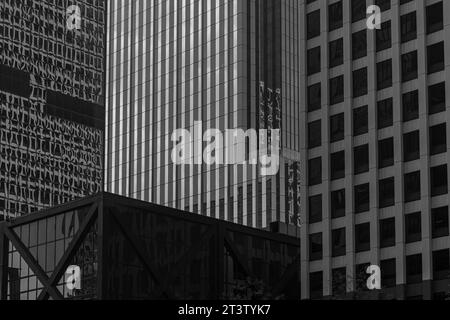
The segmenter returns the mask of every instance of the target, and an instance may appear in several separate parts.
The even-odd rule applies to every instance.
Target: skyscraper
[[[54,1],[50,0],[28,1],[13,1],[7,0],[0,3],[0,109],[1,113],[0,132],[0,217],[13,217],[64,203],[69,200],[102,191],[103,183],[104,95],[105,16],[106,1]],[[69,29],[71,14],[80,14],[81,23]],[[68,11],[73,4],[77,10]]]
[[[267,1],[218,0],[208,1],[196,0],[132,1],[113,0],[108,14],[107,129],[107,162],[106,189],[110,192],[256,227],[263,228],[276,221],[299,225],[300,167],[298,163],[301,137],[299,124],[300,112],[298,106],[300,99],[300,36],[301,30],[299,0]],[[185,129],[194,132],[196,122],[200,122],[203,130],[217,129],[223,132],[228,129],[281,129],[281,153],[280,170],[273,176],[262,176],[257,165],[179,165],[173,162],[171,156],[175,144],[171,136],[176,129]],[[203,141],[202,150],[208,145]]]
[[[378,265],[382,270],[380,298],[442,298],[448,293],[449,258],[448,161],[449,120],[448,102],[448,38],[450,30],[443,22],[449,20],[450,3],[438,0],[398,1],[387,0],[183,1],[112,1],[109,13],[107,111],[107,166],[106,189],[111,192],[257,227],[266,227],[273,221],[301,224],[302,298],[312,298],[366,291],[367,266]],[[193,129],[195,121],[201,121],[204,129],[251,128],[282,128],[280,173],[271,177],[261,177],[256,166],[180,166],[171,162],[171,135],[176,128]],[[380,9],[381,25],[377,28],[367,11],[372,4]]]
[[[301,199],[305,222],[301,230],[302,278],[302,298],[312,298],[356,292],[367,291],[367,267],[372,264],[381,267],[381,299],[418,299],[443,298],[449,293],[448,280],[450,273],[449,241],[448,178],[449,102],[449,43],[450,27],[443,22],[450,20],[450,5],[448,1],[369,0],[335,1],[309,0],[300,5],[305,28],[301,36],[302,58],[301,111],[300,126],[305,133],[301,150],[301,167],[308,177],[303,183]],[[380,7],[381,23],[379,30],[368,28],[377,21],[367,14],[367,9],[374,4]]]

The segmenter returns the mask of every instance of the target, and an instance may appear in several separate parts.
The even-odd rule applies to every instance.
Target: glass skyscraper
[[[300,72],[299,42],[300,26],[298,1],[186,0],[125,1],[113,0],[108,13],[107,109],[106,148],[107,162],[106,191],[255,227],[263,228],[276,221],[299,225],[300,172],[298,163],[300,146],[299,110],[295,104],[299,100]],[[201,121],[203,130],[217,129],[223,132],[227,129],[281,129],[281,157],[279,173],[273,176],[261,176],[257,165],[177,165],[172,162],[171,155],[174,145],[171,134],[177,129],[186,129],[193,133],[195,121]]]
[[[106,1],[101,0],[89,1],[57,1],[53,0],[25,1],[2,0],[0,4],[0,202],[0,219],[26,214],[63,203],[73,199],[102,191],[103,179],[104,105],[105,23]],[[67,29],[67,9],[72,5],[77,5],[81,15],[80,29]]]

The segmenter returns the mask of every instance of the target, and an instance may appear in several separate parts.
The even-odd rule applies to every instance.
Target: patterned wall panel
[[[104,45],[105,1],[77,1],[57,0],[23,1],[4,0],[0,4],[0,195],[0,215],[13,217],[60,204],[72,199],[99,192],[102,188],[104,113]],[[72,4],[80,7],[82,20],[81,29],[71,31],[66,28],[66,10]]]

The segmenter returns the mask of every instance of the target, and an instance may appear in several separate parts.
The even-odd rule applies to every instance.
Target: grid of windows
[[[329,62],[322,58],[320,74],[303,74],[308,93],[303,123],[321,123],[321,131],[331,135],[317,137],[314,149],[305,148],[302,157],[309,180],[303,194],[310,201],[304,203],[303,210],[309,213],[309,223],[304,226],[302,234],[302,254],[314,253],[314,259],[303,259],[310,262],[302,271],[302,282],[310,281],[310,290],[303,289],[302,297],[328,296],[339,290],[339,279],[345,271],[352,281],[348,284],[350,291],[364,290],[359,281],[359,271],[369,264],[381,265],[383,269],[382,287],[388,289],[400,284],[410,284],[429,281],[417,290],[406,288],[400,298],[421,297],[433,298],[424,286],[433,285],[437,293],[443,285],[439,281],[450,274],[448,253],[449,231],[447,145],[448,131],[446,65],[445,36],[450,30],[443,22],[449,19],[450,5],[447,1],[373,1],[383,10],[381,30],[368,30],[366,24],[366,8],[373,2],[364,0],[340,1],[312,0],[305,3],[307,35],[302,46],[320,51],[329,50]],[[440,242],[428,241],[431,235]],[[343,229],[347,238],[340,237]],[[342,51],[339,45],[340,41],[344,43]],[[311,91],[312,86],[322,90]]]
[[[6,0],[0,2],[0,191],[0,217],[6,216],[10,218],[31,213],[81,197],[102,191],[103,178],[104,92],[105,20],[106,0],[89,0],[76,1],[82,12],[81,30],[70,31],[66,27],[66,9],[74,2],[66,0],[14,1]]]

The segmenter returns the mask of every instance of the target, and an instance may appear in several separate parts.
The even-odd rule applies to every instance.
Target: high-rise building
[[[448,173],[449,108],[446,98],[449,94],[448,48],[450,9],[449,1],[429,0],[407,1],[382,0],[188,1],[112,1],[109,14],[107,104],[107,166],[106,189],[111,192],[261,228],[275,221],[301,225],[301,269],[302,299],[367,292],[367,266],[380,266],[382,291],[375,292],[380,299],[440,298],[448,296],[448,279],[450,275]],[[203,128],[234,129],[282,128],[280,170],[276,176],[262,177],[256,166],[180,166],[171,162],[172,134],[178,127],[194,132],[195,121],[202,121]],[[381,20],[380,29],[367,11],[372,4],[379,7]]]
[[[298,163],[300,156],[300,64],[300,2],[296,0],[245,1],[241,0],[155,0],[112,0],[108,15],[107,119],[106,146],[107,162],[106,191],[259,228],[267,228],[273,221],[299,226],[300,167]],[[261,176],[259,166],[251,164],[241,165],[177,165],[171,157],[175,144],[171,135],[178,129],[185,129],[192,133],[196,130],[196,122],[201,123],[198,138],[209,129],[218,129],[222,133],[229,129],[281,130],[281,151],[280,170],[272,176]],[[204,140],[200,152],[208,146]],[[249,142],[245,151],[249,160]]]
[[[305,138],[301,140],[301,169],[308,179],[302,181],[301,211],[305,218],[301,233],[302,275],[302,298],[313,298],[367,290],[367,265],[378,265],[381,269],[381,285],[383,290],[379,298],[416,299],[445,298],[449,292],[450,260],[448,173],[450,109],[446,97],[450,96],[449,51],[450,26],[443,22],[450,21],[450,2],[439,0],[396,1],[392,0],[312,1],[299,1],[303,28],[299,45],[302,49],[300,125]],[[381,23],[379,30],[368,28],[377,22],[366,12],[373,3],[380,7]]]
[[[103,185],[104,104],[105,26],[106,0],[89,1],[85,0],[76,1],[32,0],[22,1],[2,0],[0,4],[0,203],[0,219],[31,213],[47,207],[58,205],[73,199],[102,191]]]

